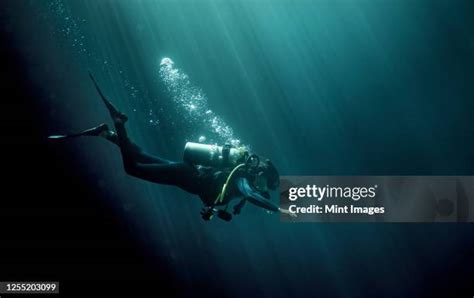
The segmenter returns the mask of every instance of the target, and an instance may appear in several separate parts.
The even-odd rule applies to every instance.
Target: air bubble
[[[174,63],[172,59],[165,57],[160,62],[159,74],[166,88],[176,105],[182,110],[184,119],[186,123],[190,124],[194,127],[203,127],[207,128],[212,136],[210,139],[211,142],[228,143],[240,145],[240,141],[234,135],[233,129],[221,118],[218,116],[209,108],[207,98],[200,88],[193,85],[186,74],[179,69],[174,67]],[[207,139],[202,135],[199,140],[202,138]]]

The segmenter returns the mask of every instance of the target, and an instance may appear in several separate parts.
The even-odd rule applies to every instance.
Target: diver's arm
[[[255,205],[274,212],[280,212],[282,211],[279,207],[274,204],[269,200],[265,198],[259,193],[253,189],[251,187],[248,182],[248,180],[242,177],[241,177],[237,179],[237,186],[239,190],[246,198],[249,202]]]

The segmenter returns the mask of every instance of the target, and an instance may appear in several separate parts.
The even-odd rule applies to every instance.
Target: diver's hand
[[[279,207],[279,211],[283,214],[289,215],[290,217],[295,218],[297,217],[297,214],[295,213],[290,212],[288,209],[280,208]]]

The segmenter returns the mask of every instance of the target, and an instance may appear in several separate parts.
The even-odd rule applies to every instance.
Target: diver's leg
[[[180,162],[174,162],[144,153],[143,150],[129,139],[124,123],[128,120],[127,116],[120,112],[104,95],[98,85],[93,76],[89,73],[92,80],[101,98],[108,110],[113,120],[117,135],[118,144],[120,148],[125,169],[128,174],[142,179],[161,184],[174,185],[179,187],[191,193],[197,194],[197,185],[198,171],[194,167],[188,164]]]
[[[198,194],[198,171],[194,166],[181,162],[174,162],[144,153],[143,150],[129,139],[125,126],[125,122],[120,118],[115,118],[114,123],[116,130],[120,149],[125,170],[129,175],[156,183],[160,184],[173,185],[193,194]]]
[[[94,84],[95,87],[107,109],[110,115],[113,120],[117,133],[111,131],[110,136],[105,137],[117,144],[121,148],[125,149],[128,155],[132,156],[136,162],[143,163],[155,163],[166,164],[170,163],[170,161],[145,153],[140,147],[129,139],[125,127],[125,122],[127,122],[128,118],[125,114],[121,113],[105,96],[92,74],[89,71],[89,75]]]
[[[114,122],[117,133],[119,145],[125,170],[129,175],[156,183],[176,186],[186,191],[194,194],[198,194],[198,171],[194,166],[181,162],[174,162],[144,153],[141,148],[131,141],[128,137],[124,122],[119,120]]]
[[[138,178],[160,184],[176,186],[190,193],[195,194],[199,194],[198,171],[193,166],[182,162],[172,162],[168,164],[145,164],[137,163],[128,158],[127,154],[122,153],[125,170],[128,174]]]
[[[137,163],[148,164],[152,163],[155,164],[172,164],[173,162],[144,152],[144,150],[131,140],[128,136],[127,131],[125,127],[125,123],[120,120],[115,120],[114,123],[116,130],[117,142],[120,148],[123,156],[125,154],[135,162]]]
[[[150,163],[157,164],[167,164],[172,163],[171,161],[161,158],[157,156],[146,153],[143,149],[133,142],[129,141],[130,150],[132,151],[135,156],[135,158],[139,163],[148,164],[152,164]]]

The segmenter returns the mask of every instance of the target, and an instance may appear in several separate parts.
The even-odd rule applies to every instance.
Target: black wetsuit
[[[122,155],[125,171],[130,175],[159,184],[174,185],[188,192],[199,196],[203,202],[205,206],[212,206],[220,192],[229,174],[230,171],[200,166],[196,166],[183,162],[175,162],[160,158],[146,153],[128,138],[124,123],[115,123],[118,139],[116,143],[120,148]],[[275,212],[280,209],[268,199],[264,197],[269,194],[262,194],[256,190],[250,185],[248,176],[244,173],[237,173],[231,181],[223,201],[220,205],[227,205],[231,200],[240,199],[238,205],[238,209],[242,208],[246,201],[248,201],[258,206]]]

